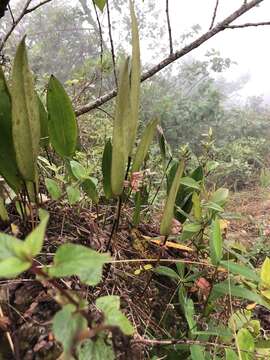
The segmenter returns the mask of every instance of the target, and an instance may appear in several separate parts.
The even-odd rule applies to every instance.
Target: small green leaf
[[[229,192],[229,190],[225,188],[220,188],[213,194],[212,195],[210,199],[210,202],[215,203],[221,206],[221,207],[224,206],[228,198]]]
[[[52,75],[49,82],[47,96],[48,122],[49,131],[49,135],[51,143],[55,150],[60,156],[65,157],[71,157],[74,153],[76,148],[78,135],[77,123],[71,101],[64,89],[61,83]]]
[[[106,254],[101,254],[93,250],[81,245],[70,244],[66,244],[59,247],[56,253],[54,258],[54,262],[53,266],[49,270],[50,276],[59,277],[76,275],[86,284],[93,286],[97,285],[101,281],[102,273],[102,269],[103,265],[111,260],[110,256]]]
[[[200,197],[195,191],[192,196],[193,210],[194,216],[197,221],[200,221],[202,216],[202,211],[201,206]]]
[[[187,322],[190,330],[192,331],[196,331],[197,329],[196,325],[196,321],[194,319],[195,311],[194,304],[192,299],[187,299],[187,300],[184,304],[184,311]]]
[[[106,198],[109,199],[113,197],[111,185],[111,178],[112,158],[112,146],[111,141],[110,139],[106,141],[106,143],[104,149],[102,161],[102,165],[103,183],[103,187]]]
[[[225,349],[226,360],[239,360],[238,357],[238,356],[233,350],[229,349]]]
[[[232,314],[228,322],[228,324],[231,330],[234,331],[236,330],[237,331],[246,325],[251,319],[251,311],[250,311],[243,309],[243,310],[241,309]]]
[[[53,319],[53,332],[57,341],[61,343],[63,347],[65,356],[70,359],[79,334],[87,329],[87,322],[85,318],[79,313],[73,305],[69,304],[64,306],[61,310],[57,312]]]
[[[111,345],[108,344],[108,340],[104,341],[105,340],[100,337],[99,337],[95,340],[87,340],[81,343],[77,350],[79,360],[105,360],[103,359],[110,360],[115,360],[115,355]]]
[[[205,360],[204,352],[204,348],[202,346],[198,345],[191,345],[190,350],[192,360]]]
[[[180,181],[180,184],[184,185],[190,188],[197,189],[195,190],[200,190],[200,186],[197,181],[196,182],[193,178],[189,177],[182,177]]]
[[[101,10],[99,11],[103,11],[104,7],[105,7],[106,3],[107,0],[94,0],[95,5]]]
[[[30,268],[31,266],[31,262],[29,261],[19,259],[21,258],[14,257],[10,257],[4,260],[0,260],[0,278],[14,278]]]
[[[224,212],[224,210],[221,206],[216,203],[212,202],[208,202],[208,203],[203,204],[203,207],[208,209],[213,210],[217,212]]]
[[[86,179],[81,185],[83,190],[92,201],[96,204],[98,204],[99,200],[99,198],[96,184],[95,183],[93,180],[93,178],[88,178],[90,179]]]
[[[89,178],[88,172],[87,171],[79,162],[72,160],[70,162],[70,166],[72,173],[75,177],[77,179],[81,181],[85,180],[85,179]]]
[[[237,341],[241,354],[242,360],[252,360],[255,348],[255,344],[253,336],[250,333],[246,328],[243,328],[239,330],[237,334]]]
[[[266,258],[263,263],[261,270],[261,272],[260,277],[263,284],[265,286],[269,288],[270,288],[270,258],[266,257]]]
[[[211,260],[214,265],[218,265],[222,258],[222,236],[220,227],[220,223],[219,219],[216,218],[213,222],[212,220],[211,228],[210,245],[210,252]]]
[[[183,232],[196,233],[198,233],[201,229],[201,224],[193,223],[188,223],[183,226]]]
[[[255,270],[244,265],[235,263],[231,261],[221,261],[220,264],[222,266],[227,270],[232,273],[236,275],[240,275],[250,280],[257,282],[259,282],[260,279],[258,275]]]
[[[134,329],[132,325],[125,315],[119,310],[120,308],[120,300],[119,296],[112,295],[110,296],[105,296],[101,297],[96,300],[96,304],[97,308],[103,312],[105,318],[104,323],[107,325],[112,326],[116,326],[120,328],[122,332],[126,335],[133,335],[134,333]]]
[[[39,213],[41,220],[39,224],[26,238],[24,242],[24,246],[28,255],[31,257],[34,257],[39,254],[42,248],[46,229],[49,218],[49,214],[47,211],[40,209]]]
[[[137,149],[133,162],[131,172],[137,172],[139,171],[148,152],[149,148],[154,136],[158,122],[158,120],[154,119],[147,125],[142,135],[142,137]]]
[[[155,272],[156,273],[160,275],[167,276],[175,280],[179,281],[181,279],[179,275],[172,269],[168,267],[164,266],[159,266],[154,270]]]
[[[62,193],[60,186],[58,184],[55,180],[48,178],[45,179],[45,184],[48,191],[52,199],[55,200],[59,199],[61,197]]]
[[[29,68],[27,54],[25,44],[25,39],[24,37],[17,49],[14,61],[12,72],[12,128],[13,140],[18,168],[25,181],[36,182],[36,175],[37,157],[39,152],[40,134],[40,121],[39,106],[36,94],[34,88],[32,74]]]
[[[80,196],[81,194],[79,189],[75,187],[71,186],[67,186],[67,188],[66,188],[69,204],[72,205],[76,203],[80,200]]]

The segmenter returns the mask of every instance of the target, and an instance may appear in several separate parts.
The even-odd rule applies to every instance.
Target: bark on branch
[[[172,63],[190,52],[201,45],[220,32],[228,28],[229,25],[238,18],[250,10],[264,1],[265,0],[252,0],[249,2],[245,3],[239,8],[229,16],[222,21],[216,25],[210,30],[205,33],[185,47],[171,54],[163,60],[161,62],[142,74],[141,79],[142,82],[148,79]],[[76,115],[79,116],[99,107],[116,96],[118,90],[114,89],[113,90],[104,95],[93,102],[85,105],[81,107],[76,110]]]

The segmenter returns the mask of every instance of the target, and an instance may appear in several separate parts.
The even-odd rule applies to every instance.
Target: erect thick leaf
[[[216,219],[212,221],[211,227],[210,246],[210,252],[211,260],[214,265],[218,265],[222,258],[222,236],[221,232],[219,219],[216,218]]]
[[[39,151],[40,135],[40,123],[39,106],[37,97],[34,88],[33,80],[31,72],[29,68],[25,43],[25,39],[24,37],[17,49],[14,61],[12,73],[12,128],[13,140],[17,163],[20,172],[24,180],[34,182],[36,181],[36,164]]]
[[[111,141],[110,139],[106,141],[106,143],[104,149],[102,161],[102,165],[103,183],[103,187],[106,198],[109,199],[113,197],[111,186],[111,178],[112,158],[112,146]]]
[[[101,10],[99,11],[103,11],[104,7],[105,7],[106,3],[107,0],[94,0],[95,5]]]
[[[83,190],[92,201],[96,204],[98,203],[99,199],[97,188],[97,187],[94,181],[93,182],[93,178],[88,178],[90,179],[86,179],[81,185]]]
[[[48,114],[40,98],[37,93],[38,102],[39,106],[40,122],[40,145],[43,147],[48,147],[49,143],[48,121]]]
[[[66,244],[59,247],[56,253],[54,258],[54,262],[53,266],[49,270],[50,276],[59,277],[76,275],[80,277],[81,281],[89,285],[94,286],[98,284],[101,279],[102,273],[102,266],[111,260],[110,256],[106,254],[101,254],[93,250],[81,245],[70,244]]]
[[[228,198],[229,192],[229,190],[225,188],[220,188],[211,196],[210,201],[211,202],[215,203],[221,206],[222,207],[226,202]]]
[[[21,181],[19,175],[19,171],[17,165],[14,148],[12,134],[11,102],[11,98],[2,68],[0,66],[0,173],[4,178],[10,187],[16,192],[18,192],[21,186]]]
[[[100,297],[96,300],[96,304],[97,308],[103,312],[105,317],[104,322],[107,325],[112,326],[116,326],[120,328],[122,332],[126,335],[133,335],[135,330],[134,329],[132,325],[125,315],[119,310],[120,308],[120,300],[119,296],[112,295],[110,296],[106,296]]]
[[[117,196],[121,194],[123,189],[123,183],[125,178],[126,168],[129,153],[129,147],[128,142],[130,138],[128,134],[129,130],[127,123],[130,118],[130,90],[129,67],[129,61],[128,57],[121,66],[120,71],[118,93],[116,101],[116,106],[113,130],[112,151],[111,178],[111,183],[112,193]]]
[[[44,240],[45,234],[46,229],[49,218],[49,214],[47,211],[40,209],[39,214],[41,220],[39,224],[36,227],[26,238],[24,244],[25,250],[26,248],[27,253],[30,257],[34,257],[39,254],[42,248]]]
[[[261,272],[260,277],[263,284],[265,286],[269,288],[270,288],[270,258],[266,257],[266,258],[263,263],[261,270]]]
[[[220,264],[222,266],[227,270],[232,273],[236,275],[240,275],[250,280],[254,281],[259,282],[260,279],[258,275],[255,270],[244,265],[235,263],[231,261],[221,261]]]
[[[130,0],[131,25],[132,33],[132,54],[131,63],[130,86],[130,104],[131,110],[130,115],[130,119],[126,119],[128,127],[128,140],[127,144],[128,148],[128,154],[131,155],[133,146],[135,142],[137,132],[139,112],[140,92],[140,78],[141,74],[140,51],[139,36],[137,20],[136,17],[133,2],[134,1]]]
[[[85,318],[77,311],[74,305],[69,304],[64,306],[61,310],[57,312],[53,319],[53,332],[57,341],[61,343],[63,347],[64,353],[67,359],[72,359],[71,355],[77,340],[80,333],[87,329],[87,322]]]
[[[174,210],[175,202],[178,190],[180,185],[180,181],[184,171],[184,160],[180,160],[176,173],[169,192],[165,206],[162,218],[160,227],[160,231],[161,235],[169,235],[171,232],[171,228],[172,220],[174,216]]]
[[[158,122],[158,121],[159,120],[155,119],[148,123],[148,124],[143,132],[141,140],[139,144],[134,158],[132,167],[131,172],[137,172],[139,171],[144,160],[148,152],[149,148],[154,136]]]
[[[112,347],[113,346],[108,344],[108,340],[104,341],[105,340],[100,337],[99,337],[95,340],[87,340],[81,343],[77,350],[78,356],[78,360],[105,360],[103,359],[110,360],[115,360],[115,355]]]
[[[76,148],[78,135],[77,123],[74,111],[72,107],[71,101],[69,97],[65,91],[61,83],[52,75],[49,82],[47,96],[48,124],[50,141],[55,150],[60,156],[65,157],[71,157],[74,153]]]
[[[242,360],[251,360],[255,357],[253,357],[255,348],[255,342],[253,337],[250,332],[245,328],[243,328],[239,330],[237,334],[237,341],[239,348],[241,351],[241,356]]]

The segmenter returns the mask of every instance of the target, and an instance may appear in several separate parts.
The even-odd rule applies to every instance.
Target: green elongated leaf
[[[81,194],[79,189],[75,187],[71,186],[67,186],[66,190],[68,198],[68,200],[70,205],[73,205],[79,201],[80,199]]]
[[[228,198],[229,192],[229,190],[224,188],[220,188],[213,194],[212,195],[210,199],[210,202],[215,203],[221,206],[221,207],[224,206]]]
[[[183,228],[183,232],[197,233],[198,232],[201,230],[201,224],[193,223],[187,223],[189,224],[185,224]]]
[[[5,206],[5,202],[3,198],[0,195],[0,220],[5,221],[3,222],[9,221],[9,216]]]
[[[67,359],[73,359],[71,356],[79,334],[87,329],[87,322],[85,318],[77,311],[74,305],[70,304],[64,306],[61,310],[57,312],[53,319],[53,332],[57,341],[61,343],[63,347],[64,353]]]
[[[30,261],[19,259],[21,258],[14,257],[10,257],[6,259],[1,261],[0,262],[0,278],[14,278],[30,268],[32,264],[31,263]]]
[[[101,10],[99,11],[103,11],[104,7],[105,7],[106,3],[107,0],[94,0],[95,5]]]
[[[49,139],[48,122],[48,114],[43,104],[43,103],[37,93],[36,94],[38,101],[39,106],[40,122],[40,145],[43,147],[48,147],[49,143]]]
[[[181,184],[193,189],[200,190],[200,186],[193,178],[189,177],[182,177],[180,181],[180,185]]]
[[[112,326],[116,326],[120,328],[122,332],[126,335],[133,335],[135,331],[132,325],[125,315],[119,310],[120,308],[120,300],[119,296],[112,295],[110,296],[105,296],[101,297],[96,300],[96,304],[97,308],[103,312],[105,318],[104,323],[107,325]]]
[[[49,270],[50,276],[59,277],[76,275],[86,284],[93,286],[97,285],[100,282],[102,274],[102,266],[111,260],[110,256],[106,254],[101,254],[84,246],[80,245],[66,244],[59,247],[56,253],[54,258],[54,262],[53,266]]]
[[[224,210],[221,206],[217,204],[212,202],[210,202],[203,204],[204,209],[205,208],[209,208],[207,209],[213,210],[217,212],[224,212]]]
[[[158,120],[154,119],[147,125],[142,135],[142,137],[137,149],[133,162],[131,172],[137,172],[139,171],[148,152],[149,148],[154,136],[158,122]]]
[[[202,346],[198,345],[191,345],[190,350],[192,360],[205,360],[204,352],[204,348]]]
[[[197,331],[196,321],[194,319],[195,311],[194,304],[192,300],[193,299],[187,299],[187,300],[184,304],[184,311],[187,322],[190,330],[193,331]]]
[[[95,183],[92,178],[88,178],[90,179],[86,179],[81,185],[83,190],[92,201],[96,204],[98,204],[99,200],[99,198],[96,184]]]
[[[112,146],[111,141],[110,139],[106,141],[106,143],[104,149],[102,161],[102,165],[103,183],[103,187],[106,198],[109,199],[113,197],[111,185],[111,178],[112,158]]]
[[[221,261],[220,264],[222,266],[227,270],[232,273],[236,275],[240,275],[248,279],[259,283],[260,279],[258,275],[254,269],[250,268],[246,267],[248,266],[238,264],[231,261]]]
[[[239,348],[241,352],[241,356],[242,360],[252,360],[255,348],[255,344],[253,336],[250,333],[246,328],[243,328],[239,330],[237,334],[237,341]]]
[[[262,282],[266,287],[270,288],[270,258],[266,257],[262,266],[261,271],[260,277]]]
[[[139,225],[141,216],[141,215],[142,197],[140,191],[137,191],[134,198],[135,204],[135,206],[133,214],[132,223],[135,228]]]
[[[238,356],[233,350],[229,349],[225,349],[226,360],[238,360]]]
[[[72,172],[76,179],[83,181],[89,177],[88,173],[84,166],[82,166],[79,162],[72,160],[70,162],[70,167]]]
[[[18,168],[23,178],[27,181],[36,182],[36,173],[37,159],[39,151],[40,135],[40,117],[38,100],[34,88],[33,78],[29,68],[27,54],[25,44],[25,39],[24,37],[17,49],[12,70],[12,127],[13,141]]]
[[[210,245],[210,252],[211,260],[214,265],[218,265],[222,258],[222,245],[223,241],[222,240],[222,236],[220,227],[220,223],[219,219],[216,218],[213,222],[212,220],[211,228]]]
[[[49,214],[47,211],[40,209],[39,214],[41,220],[39,224],[26,238],[24,242],[24,246],[28,255],[31,257],[34,257],[39,254],[42,248],[44,240],[45,234],[46,229],[49,218]]]
[[[115,355],[111,345],[108,345],[108,340],[104,341],[105,340],[100,337],[95,341],[91,340],[87,340],[82,343],[79,347],[77,351],[78,353],[78,359],[81,360],[105,360],[103,359],[110,360],[115,360]]]
[[[132,54],[131,63],[130,86],[130,119],[126,119],[128,127],[128,140],[127,144],[128,150],[128,154],[131,155],[137,132],[139,113],[140,91],[140,78],[141,74],[140,51],[139,37],[138,26],[134,8],[133,0],[130,0],[131,25],[132,33]]]
[[[202,215],[202,211],[201,206],[200,197],[195,191],[192,196],[193,210],[194,216],[197,221],[201,221]]]
[[[168,267],[164,266],[160,266],[155,269],[155,272],[161,275],[169,277],[175,280],[180,281],[181,278],[180,277],[174,270]]]
[[[180,185],[180,181],[184,171],[184,162],[182,159],[179,163],[177,170],[168,195],[163,214],[160,227],[160,231],[161,235],[169,235],[171,231],[171,226],[172,220],[174,216],[174,212],[175,202],[178,190]]]
[[[130,90],[129,67],[129,60],[128,57],[121,66],[120,71],[118,93],[116,101],[116,106],[113,130],[112,151],[111,178],[111,185],[112,193],[116,196],[121,194],[123,190],[123,184],[125,177],[126,170],[126,166],[128,158],[129,145],[127,145],[129,139],[127,121],[130,117]]]
[[[16,193],[20,190],[21,184],[21,180],[19,175],[19,171],[17,165],[14,147],[12,135],[11,97],[5,78],[2,68],[0,66],[0,173],[4,178],[8,184]]]
[[[77,144],[78,132],[76,119],[74,111],[72,107],[71,101],[64,89],[61,83],[52,75],[49,82],[47,96],[48,121],[49,135],[51,143],[55,150],[60,156],[69,158],[74,154]]]
[[[55,180],[48,178],[45,179],[45,184],[48,191],[52,199],[55,200],[59,199],[61,197],[62,193],[61,189],[59,185]]]

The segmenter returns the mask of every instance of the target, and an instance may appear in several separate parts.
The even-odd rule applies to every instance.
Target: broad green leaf
[[[97,285],[101,281],[102,273],[102,269],[103,265],[111,260],[110,256],[106,254],[101,254],[93,250],[81,245],[70,244],[66,244],[59,247],[55,254],[53,266],[49,270],[50,276],[59,277],[76,275],[80,278],[83,283],[93,286]]]
[[[246,328],[243,328],[239,330],[237,334],[237,341],[241,354],[242,360],[251,360],[255,357],[253,357],[255,348],[255,344],[253,336],[250,333]]]
[[[70,162],[70,166],[72,173],[75,177],[77,179],[81,181],[85,180],[85,179],[89,178],[88,172],[87,171],[84,166],[82,166],[79,162],[72,160]]]
[[[159,266],[153,271],[158,274],[160,275],[167,276],[175,280],[179,281],[181,279],[179,275],[172,269],[168,267],[164,266]]]
[[[43,104],[43,103],[38,95],[39,94],[36,94],[37,96],[39,106],[40,124],[40,145],[43,147],[48,147],[49,143],[48,121],[48,114]]]
[[[78,360],[105,360],[103,359],[109,360],[113,360],[115,359],[115,355],[113,350],[112,345],[108,344],[108,340],[104,341],[105,340],[100,337],[96,338],[98,339],[92,340],[87,340],[81,343],[77,350],[78,356]]]
[[[146,156],[155,133],[158,122],[158,120],[156,119],[150,122],[146,127],[142,135],[142,137],[137,149],[133,162],[131,172],[138,172],[140,169]]]
[[[221,206],[221,207],[224,206],[228,198],[229,192],[229,190],[225,188],[220,188],[215,192],[214,193],[210,198],[210,202],[215,203]]]
[[[9,221],[9,216],[5,206],[5,201],[0,195],[0,220],[5,221],[3,222]]]
[[[266,258],[263,263],[261,270],[261,272],[260,277],[263,284],[265,286],[269,288],[270,288],[270,258],[266,257]]]
[[[112,326],[116,326],[120,328],[122,332],[126,335],[133,335],[135,330],[134,329],[132,325],[125,315],[119,310],[120,308],[120,300],[119,296],[111,295],[110,296],[106,296],[100,297],[96,300],[96,307],[104,313],[104,323],[107,325]]]
[[[213,210],[217,212],[224,212],[224,210],[221,206],[216,203],[212,202],[208,202],[204,204],[203,205],[204,208],[209,208],[207,209]]]
[[[189,177],[182,177],[180,181],[180,185],[181,184],[193,189],[200,190],[200,186],[197,181],[196,182],[193,178]]]
[[[0,233],[0,262],[10,257],[17,257],[23,260],[25,260],[24,244],[24,242],[14,237],[4,233]]]
[[[103,183],[103,187],[106,198],[108,199],[112,198],[113,194],[112,193],[111,182],[111,178],[112,158],[112,146],[110,138],[106,143],[104,149],[102,161],[102,165]]]
[[[86,179],[81,185],[83,190],[92,201],[96,204],[98,204],[99,200],[99,198],[96,184],[95,183],[92,178],[88,178],[90,179]]]
[[[201,230],[201,224],[193,223],[187,223],[189,224],[185,224],[183,228],[183,232],[197,233],[198,232]]]
[[[259,282],[260,279],[258,275],[255,270],[244,265],[235,263],[231,261],[221,261],[220,264],[222,266],[227,270],[232,273],[236,275],[240,275],[250,280],[252,280],[256,282]]]
[[[80,194],[81,196],[80,190],[76,187],[71,186],[67,186],[66,190],[68,198],[69,204],[72,205],[76,203],[80,200]]]
[[[57,181],[54,180],[49,178],[46,178],[45,180],[45,184],[48,191],[50,195],[53,200],[56,200],[60,198],[62,194],[62,191]]]
[[[65,157],[70,157],[74,154],[77,144],[78,132],[76,119],[74,111],[72,107],[71,101],[64,89],[61,83],[52,75],[49,82],[47,96],[48,124],[50,141],[55,150],[60,156]]]
[[[30,268],[31,266],[31,262],[26,260],[23,260],[17,257],[13,256],[3,260],[0,260],[0,278],[14,278]]]
[[[190,347],[191,359],[194,360],[205,360],[204,352],[204,348],[202,346],[198,345],[191,345]]]
[[[19,171],[17,165],[14,147],[12,135],[11,97],[5,78],[5,77],[2,69],[0,65],[0,173],[4,178],[8,184],[16,193],[20,190],[21,184],[21,180],[19,175]]]
[[[169,235],[171,232],[171,226],[174,215],[174,210],[175,202],[178,190],[180,185],[180,181],[183,174],[184,168],[184,160],[180,160],[175,176],[170,189],[169,194],[167,198],[163,214],[160,227],[160,231],[161,235]]]
[[[85,318],[77,311],[74,305],[69,304],[64,306],[61,310],[57,312],[53,319],[53,332],[57,341],[58,341],[63,345],[64,355],[69,359],[73,358],[71,356],[74,349],[74,345],[76,344],[79,334],[87,329],[87,322]]]
[[[128,128],[128,140],[127,145],[128,151],[128,155],[132,156],[131,155],[137,132],[139,114],[140,92],[140,80],[141,74],[140,51],[139,37],[138,26],[134,8],[133,0],[130,0],[131,25],[132,39],[132,56],[131,60],[130,89],[130,118],[125,120],[127,124]]]
[[[225,349],[226,360],[239,360],[238,356],[235,351],[234,351],[230,349]]]
[[[112,193],[116,196],[121,194],[123,190],[123,183],[125,178],[126,168],[129,152],[130,143],[128,145],[129,139],[127,122],[130,117],[130,90],[129,67],[129,59],[127,58],[120,68],[119,84],[118,88],[118,92],[116,100],[116,105],[113,129],[112,150],[111,179],[111,183]]]
[[[36,227],[26,238],[24,242],[24,246],[28,255],[31,257],[34,257],[39,254],[42,248],[44,240],[47,225],[49,218],[49,214],[47,211],[40,209],[39,214],[41,219],[40,223]]]
[[[219,219],[216,218],[216,219],[212,221],[211,227],[210,246],[210,252],[211,260],[214,265],[218,265],[222,258],[222,245],[223,241],[222,240],[222,236],[220,227],[220,223]]]
[[[99,11],[103,11],[104,7],[105,7],[106,3],[107,0],[94,0],[95,5],[101,10]]]
[[[40,117],[38,100],[34,88],[33,78],[29,68],[27,54],[25,44],[25,39],[24,37],[17,49],[12,70],[12,128],[13,140],[17,163],[20,173],[24,179],[24,180],[34,182],[36,181],[36,173],[37,159],[39,151],[40,135]]]

